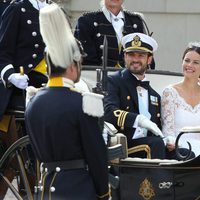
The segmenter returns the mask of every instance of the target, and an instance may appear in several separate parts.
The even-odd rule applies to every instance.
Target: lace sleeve
[[[175,105],[175,96],[173,94],[172,88],[168,87],[164,89],[161,100],[161,113],[162,129],[163,135],[167,137],[167,136],[171,136],[175,137],[175,128],[174,123]]]

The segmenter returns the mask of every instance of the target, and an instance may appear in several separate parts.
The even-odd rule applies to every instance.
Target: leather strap
[[[84,160],[82,159],[78,160],[74,160],[64,161],[52,162],[44,163],[44,165],[43,166],[48,169],[48,173],[50,171],[54,171],[57,169],[55,168],[60,168],[60,170],[66,170],[77,169],[86,168],[86,164]]]

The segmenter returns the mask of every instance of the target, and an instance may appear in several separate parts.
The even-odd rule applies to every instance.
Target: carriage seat
[[[124,153],[124,157],[122,159],[130,158],[129,157],[129,155],[140,151],[145,151],[148,159],[151,159],[151,150],[149,146],[144,144],[145,145],[139,145],[134,147],[128,148],[127,141],[127,139],[125,135],[121,133],[116,133],[115,136],[110,137],[110,145],[111,147],[120,144],[122,145],[122,148]],[[111,162],[119,162],[119,159],[116,159]]]
[[[115,147],[117,148],[117,145],[121,145],[122,147],[122,152],[118,159],[114,159],[112,162],[118,162],[119,160],[119,159],[123,159],[128,158],[129,154],[132,154],[141,151],[145,151],[148,159],[151,159],[151,150],[149,146],[147,145],[139,145],[134,147],[128,148],[127,141],[127,139],[125,135],[121,133],[118,133],[118,131],[111,123],[105,122],[104,123],[104,130],[105,128],[108,135],[109,140],[108,138],[109,149],[111,149]]]
[[[135,165],[139,164],[144,165],[163,165],[167,166],[168,165],[182,163],[183,161],[172,160],[166,159],[151,159],[151,150],[149,146],[147,145],[140,145],[130,148],[127,147],[127,139],[125,135],[121,133],[117,133],[115,136],[110,138],[110,145],[111,147],[115,147],[120,144],[122,145],[122,148],[124,153],[124,157],[121,157],[110,161],[112,165],[113,164],[122,164]],[[145,151],[147,156],[146,158],[130,157],[129,158],[129,154],[135,153],[140,151]]]

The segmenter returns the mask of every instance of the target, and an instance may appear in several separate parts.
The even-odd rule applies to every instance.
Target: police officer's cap
[[[122,38],[122,43],[124,50],[124,52],[143,52],[152,53],[157,50],[158,46],[157,42],[151,37],[145,34],[141,33],[132,33],[127,35]]]

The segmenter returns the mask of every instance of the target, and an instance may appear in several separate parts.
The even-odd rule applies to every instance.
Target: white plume
[[[67,19],[63,11],[58,5],[53,3],[41,9],[39,18],[40,24],[40,28],[41,34],[46,45],[46,50],[52,61],[55,66],[57,66],[61,67],[65,69],[72,64],[74,60],[78,62],[79,61],[81,60],[81,55],[75,38],[74,37],[71,29]]]

